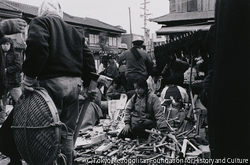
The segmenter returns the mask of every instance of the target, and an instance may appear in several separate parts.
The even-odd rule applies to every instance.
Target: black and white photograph
[[[94,164],[125,165],[204,164],[250,164],[250,19],[250,0],[244,0],[90,0],[0,0],[0,165],[79,165]]]

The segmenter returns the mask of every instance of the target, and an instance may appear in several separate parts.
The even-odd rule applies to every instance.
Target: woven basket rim
[[[47,164],[52,163],[52,161],[56,159],[58,152],[60,148],[61,132],[61,128],[62,122],[61,124],[57,109],[53,101],[49,95],[46,89],[44,88],[38,87],[40,88],[34,88],[36,89],[32,92],[28,94],[26,93],[28,100],[32,95],[37,94],[41,96],[43,100],[42,102],[47,104],[48,108],[46,112],[48,111],[48,114],[50,114],[53,120],[51,124],[44,126],[33,126],[35,127],[29,126],[29,127],[21,125],[14,125],[14,122],[12,128],[13,128],[14,138],[17,148],[20,154],[25,161],[30,164],[35,164],[37,158],[33,158],[28,155],[30,155],[34,152],[37,152],[36,156],[41,150],[37,149],[33,149],[37,147],[41,148],[40,143],[42,142],[43,145],[50,145],[50,150],[46,153],[42,153],[40,158],[42,158],[43,154],[48,155],[49,152],[50,158],[47,160],[42,160],[45,162],[42,164]],[[35,135],[40,135],[43,130],[44,134],[44,130],[51,141],[51,137],[53,141],[52,143],[46,143],[46,141],[42,141],[37,140],[37,144],[32,143],[26,144],[28,145],[22,143],[23,141],[27,141],[28,138],[24,139],[24,138],[29,135],[27,133],[29,130],[29,134],[32,130],[32,136],[35,130]],[[18,110],[18,106],[22,105],[22,103],[24,103],[26,98],[24,97],[23,99],[19,99],[16,105]],[[13,119],[16,117],[17,120],[19,116],[15,116],[15,110],[13,114]],[[21,137],[19,136],[25,133],[25,137]],[[33,115],[28,110],[28,115]],[[32,151],[30,151],[30,148],[32,148]],[[41,114],[40,112],[37,114]],[[37,112],[37,109],[36,111],[33,112]],[[36,118],[35,116],[33,119]],[[25,148],[27,149],[22,149]]]

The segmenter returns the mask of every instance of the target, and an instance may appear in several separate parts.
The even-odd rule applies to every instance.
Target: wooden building
[[[68,23],[76,27],[79,31],[79,32],[83,34],[86,40],[87,45],[92,51],[95,57],[96,61],[96,66],[98,67],[100,63],[99,56],[104,53],[118,53],[121,43],[122,39],[121,38],[122,34],[127,32],[119,26],[113,26],[103,22],[96,19],[89,18],[85,17],[80,17],[72,16],[69,14],[64,12],[63,19]],[[38,7],[26,4],[16,2],[8,0],[0,0],[0,16],[1,20],[13,18],[21,18],[25,20],[29,24],[32,18],[36,17],[38,12]],[[28,26],[25,33],[21,34],[10,35],[9,37],[13,39],[15,43],[15,46],[22,55],[26,47],[25,42],[26,37],[27,39],[27,32]]]
[[[198,30],[207,31],[214,22],[215,6],[215,1],[217,0],[169,0],[170,4],[169,2],[170,13],[156,18],[151,19],[150,21],[155,22],[163,26],[157,31],[156,30],[157,35],[169,35],[171,39],[172,38],[181,34]]]

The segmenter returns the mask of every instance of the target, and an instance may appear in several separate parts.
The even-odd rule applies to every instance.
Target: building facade
[[[156,30],[157,35],[166,35],[170,36],[167,38],[172,39],[181,34],[200,30],[204,31],[208,31],[212,23],[213,24],[214,23],[215,5],[216,0],[169,0],[170,4],[169,5],[169,9],[170,13],[156,18],[151,19],[150,21],[155,22],[163,26],[157,31]]]
[[[72,16],[68,13],[64,13],[63,18],[66,22],[72,25],[77,28],[80,33],[86,38],[86,42],[90,49],[93,53],[95,57],[96,63],[96,67],[98,68],[100,61],[99,56],[105,53],[118,53],[119,47],[121,44],[121,37],[122,33],[126,33],[126,31],[120,27],[110,25],[99,20],[85,17],[80,17]],[[21,18],[25,20],[29,24],[32,19],[37,16],[38,11],[38,7],[21,3],[11,1],[7,0],[0,0],[0,16],[1,20],[9,19],[14,18]],[[21,55],[24,56],[26,47],[25,40],[27,38],[27,34],[28,26],[25,33],[12,35],[8,36],[14,40],[16,48]]]

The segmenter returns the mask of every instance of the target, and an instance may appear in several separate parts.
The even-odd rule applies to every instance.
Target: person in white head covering
[[[68,127],[68,132],[62,131],[62,141],[64,141],[62,149],[62,153],[67,157],[67,165],[72,165],[73,141],[73,137],[77,119],[78,117],[79,95],[81,86],[87,87],[90,82],[90,72],[96,72],[94,58],[90,50],[85,43],[85,38],[72,26],[66,23],[63,19],[63,12],[59,3],[55,0],[45,0],[38,9],[38,17],[35,17],[30,23],[27,41],[26,58],[23,64],[23,72],[25,76],[23,83],[23,91],[25,92],[34,90],[36,84],[36,80],[38,80],[40,86],[45,88],[48,92],[53,100],[58,110],[60,120]]]
[[[46,16],[46,15],[54,13],[56,15],[61,16],[59,17],[63,18],[63,12],[60,5],[58,1],[54,0],[45,0],[41,5],[39,8],[38,12],[38,16]]]

